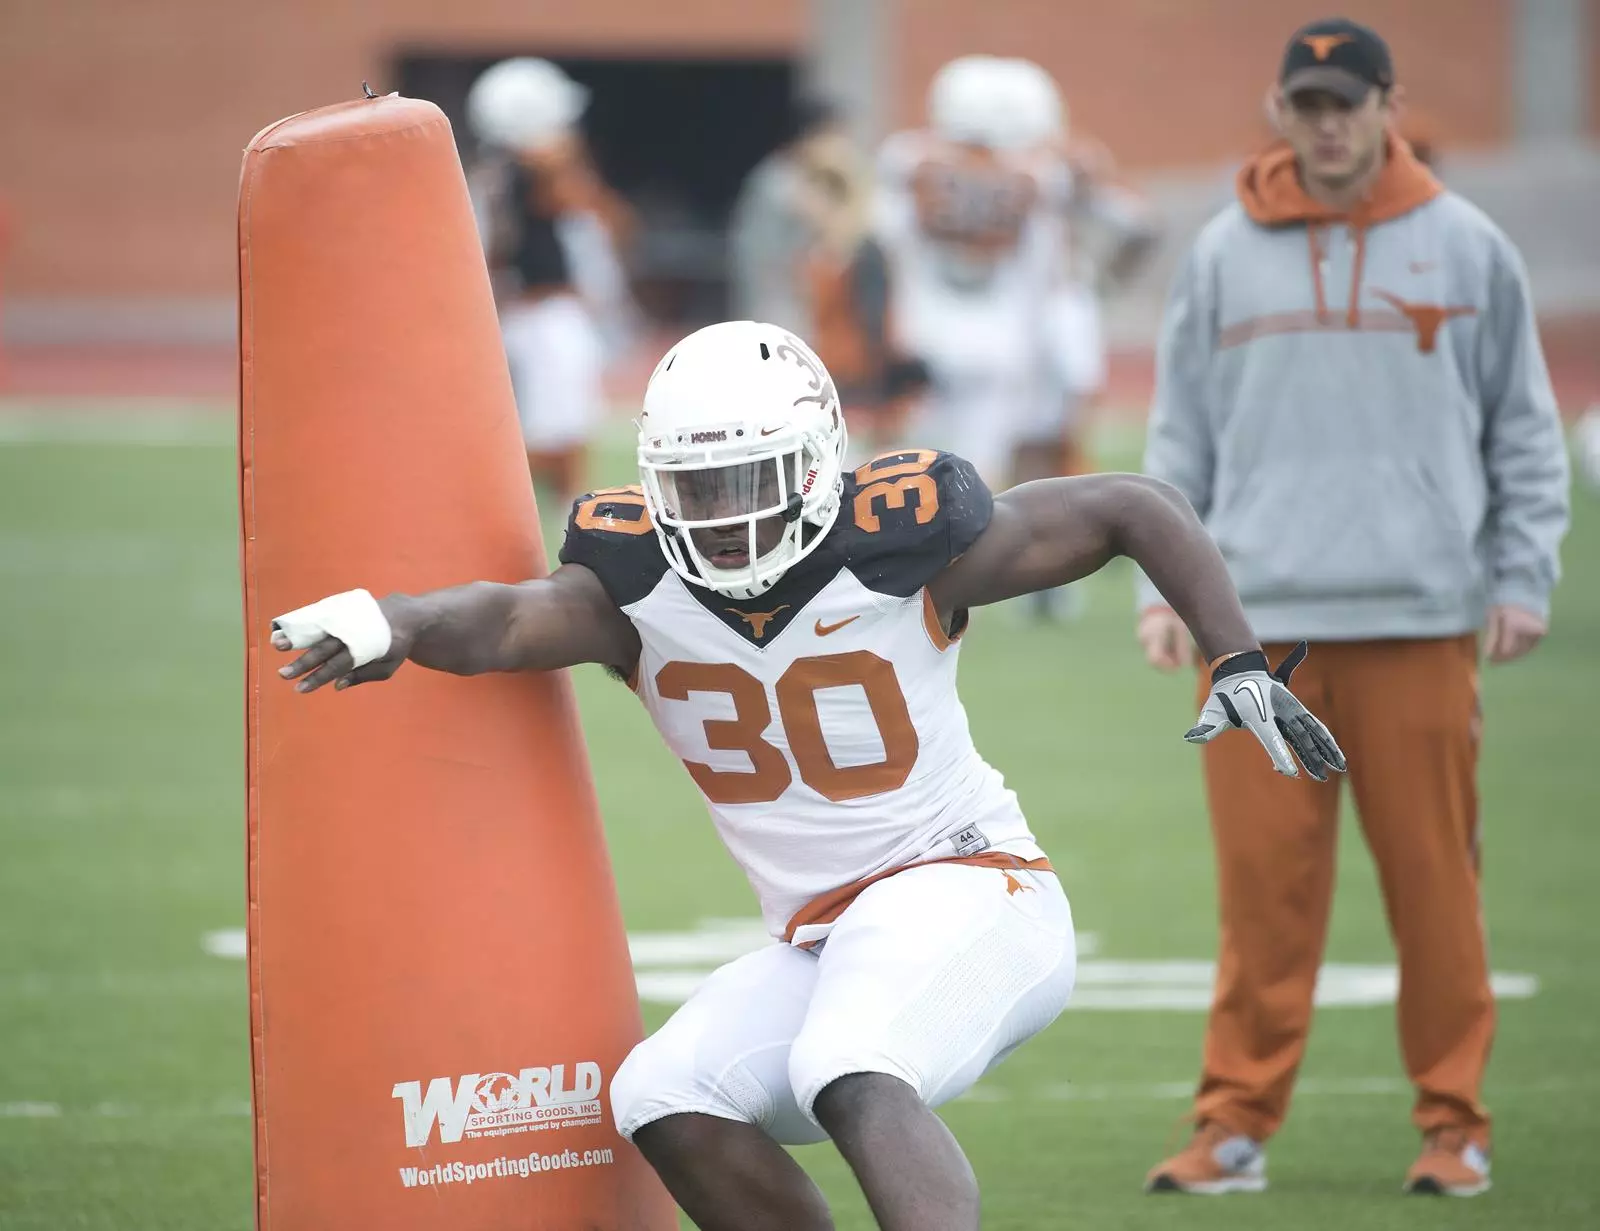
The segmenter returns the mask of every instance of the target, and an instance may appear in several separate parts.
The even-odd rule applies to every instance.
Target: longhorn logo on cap
[[[1354,40],[1350,34],[1339,34],[1320,34],[1303,36],[1302,42],[1311,49],[1317,62],[1325,62],[1337,47]]]

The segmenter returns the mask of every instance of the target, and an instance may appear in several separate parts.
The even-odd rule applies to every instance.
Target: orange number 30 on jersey
[[[892,663],[866,650],[846,653],[798,658],[781,675],[774,690],[794,766],[805,785],[831,801],[838,802],[884,793],[903,786],[915,765],[920,743]],[[719,770],[702,762],[685,761],[686,768],[710,802],[724,805],[775,802],[793,781],[789,759],[763,735],[773,720],[767,691],[754,676],[735,664],[669,662],[656,675],[656,688],[662,699],[687,701],[692,693],[722,693],[734,700],[733,719],[708,719],[702,724],[709,749],[742,752],[750,759],[750,770]],[[817,690],[857,685],[865,694],[884,747],[884,758],[879,762],[841,767],[835,764],[824,737],[816,697]]]

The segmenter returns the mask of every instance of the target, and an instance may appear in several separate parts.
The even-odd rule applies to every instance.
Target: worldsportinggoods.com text
[[[614,1153],[610,1148],[579,1152],[570,1149],[558,1154],[545,1155],[536,1153],[516,1157],[503,1156],[486,1163],[464,1163],[437,1164],[428,1169],[400,1168],[400,1178],[405,1188],[460,1183],[468,1184],[500,1178],[526,1178],[537,1172],[583,1167],[610,1165],[614,1162]]]

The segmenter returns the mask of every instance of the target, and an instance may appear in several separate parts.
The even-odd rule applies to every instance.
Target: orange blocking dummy
[[[419,591],[478,577],[510,581],[544,573],[545,561],[487,275],[448,121],[432,104],[390,96],[305,112],[262,131],[246,149],[240,189],[240,462],[247,656],[248,919],[258,1224],[269,1231],[558,1228],[663,1231],[676,1225],[669,1201],[641,1158],[614,1133],[608,1082],[642,1029],[629,959],[570,685],[564,674],[456,678],[411,668],[386,687],[302,697],[276,678],[269,626],[273,616],[342,589]]]

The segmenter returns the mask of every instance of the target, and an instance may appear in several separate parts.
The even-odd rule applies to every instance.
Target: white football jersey
[[[1064,230],[1072,180],[1063,161],[1025,153],[991,152],[955,145],[926,132],[903,132],[888,139],[880,151],[873,229],[890,262],[897,345],[936,364],[951,376],[970,371],[1024,370],[1035,364],[1044,338],[1038,324],[1041,307],[1050,289],[1064,276]]]
[[[757,599],[737,601],[688,583],[668,568],[640,499],[624,488],[585,497],[577,503],[560,559],[592,567],[639,633],[643,649],[632,683],[663,737],[699,787],[722,839],[751,882],[771,934],[801,944],[821,938],[829,925],[813,921],[819,899],[879,874],[919,861],[1002,852],[1027,860],[1041,858],[1013,793],[975,750],[956,688],[958,644],[945,634],[926,591],[927,582],[974,541],[988,523],[993,499],[969,465],[949,454],[912,450],[875,459],[847,476],[839,516],[822,545]]]
[[[874,223],[879,240],[898,255],[917,262],[917,273],[963,289],[1001,291],[1034,283],[1038,272],[1035,262],[1050,222],[1063,217],[1070,203],[1073,179],[1064,159],[1031,151],[990,151],[954,144],[923,130],[891,135],[880,149]]]

